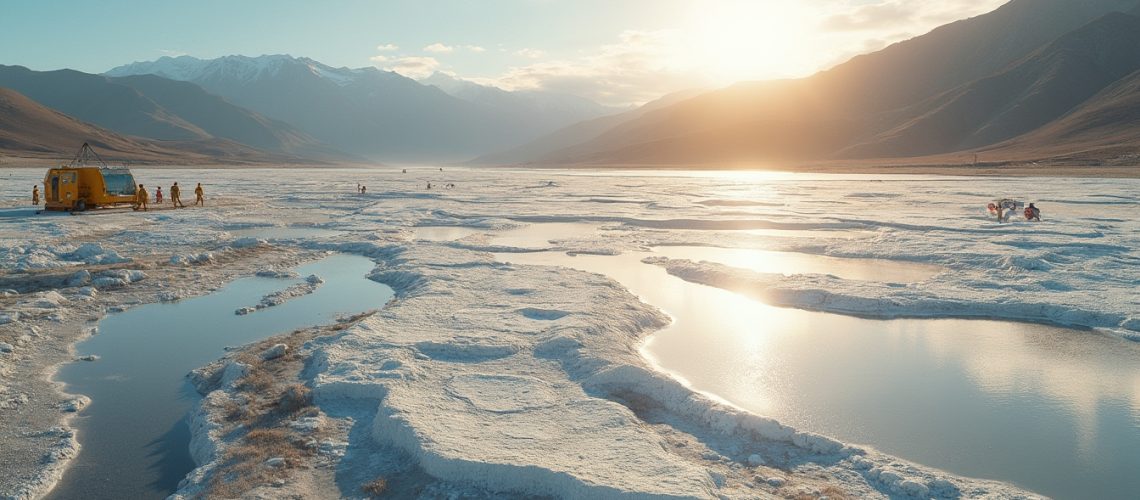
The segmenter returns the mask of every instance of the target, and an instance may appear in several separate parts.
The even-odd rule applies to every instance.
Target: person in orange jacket
[[[138,184],[138,190],[136,194],[136,201],[135,210],[141,209],[147,212],[148,208],[148,193],[145,189],[143,184]]]
[[[172,186],[170,187],[169,192],[172,204],[176,208],[180,207],[184,208],[185,206],[180,199],[180,188],[177,182],[174,182]]]

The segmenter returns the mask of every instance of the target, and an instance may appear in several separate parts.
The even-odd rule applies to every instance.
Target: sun
[[[723,0],[703,3],[690,12],[690,25],[686,32],[688,42],[686,50],[693,66],[703,71],[710,80],[723,84],[741,81],[805,76],[817,67],[819,57],[816,39],[819,13],[799,0]]]

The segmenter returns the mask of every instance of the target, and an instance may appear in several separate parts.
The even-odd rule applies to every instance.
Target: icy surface
[[[63,281],[90,267],[92,287],[101,278],[120,280],[129,288],[154,281],[155,272],[134,262],[149,256],[193,273],[233,253],[265,251],[275,245],[364,255],[379,265],[372,277],[395,288],[398,300],[360,326],[313,345],[316,360],[306,373],[321,408],[342,410],[370,426],[346,445],[359,456],[399,452],[435,481],[427,491],[553,494],[571,497],[729,497],[817,495],[832,486],[853,497],[923,496],[1012,497],[1026,493],[1010,485],[961,478],[808,432],[719,402],[654,369],[637,351],[642,341],[670,320],[607,277],[568,269],[498,264],[488,252],[551,250],[576,254],[614,255],[666,245],[717,246],[939,266],[947,271],[911,284],[848,280],[826,275],[769,275],[681,259],[655,262],[677,276],[728,288],[749,287],[776,304],[826,311],[889,316],[990,317],[1102,328],[1127,338],[1140,332],[1140,301],[1137,297],[1140,183],[1127,180],[1001,179],[665,173],[518,171],[413,168],[365,170],[135,170],[142,183],[205,180],[212,205],[204,209],[82,216],[35,215],[12,202],[1,209],[0,255],[4,271]],[[19,293],[4,298],[3,340],[20,353],[16,332],[77,307],[78,288],[58,302],[25,289],[14,279],[0,284]],[[1038,202],[1045,222],[1000,224],[986,217],[985,202],[1004,195]],[[334,237],[279,241],[235,236],[230,230],[270,226],[315,227],[337,232]],[[496,240],[495,234],[537,223],[563,223],[568,230],[536,239]],[[22,200],[43,172],[16,170],[13,182],[0,184],[0,200]],[[414,236],[422,226],[465,228],[436,238]],[[195,436],[196,448],[217,438],[206,431]],[[121,291],[112,286],[98,292],[102,300]],[[456,189],[426,191],[427,181]],[[369,185],[367,196],[355,193],[356,182]],[[105,274],[144,269],[144,276]],[[272,68],[251,66],[250,77]],[[192,259],[207,250],[215,259]],[[359,494],[357,483],[340,493]]]

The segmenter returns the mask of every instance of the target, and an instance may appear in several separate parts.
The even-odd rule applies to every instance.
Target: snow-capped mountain
[[[345,155],[323,144],[293,126],[238,106],[189,82],[176,81],[154,75],[111,77],[84,73],[72,70],[36,71],[24,67],[0,65],[0,87],[9,88],[51,109],[116,133],[163,141],[201,141],[216,140],[231,141],[269,153],[278,153],[300,158],[327,160],[345,159]]]
[[[297,58],[287,55],[278,54],[253,57],[238,55],[225,56],[215,59],[201,59],[190,56],[163,57],[154,61],[137,62],[117,67],[104,74],[108,76],[123,76],[145,74],[151,74],[174,80],[185,81],[194,81],[214,79],[224,79],[240,82],[253,82],[262,78],[271,78],[278,74],[287,66],[298,64],[306,65],[314,75],[341,85],[349,85],[364,74],[382,73],[374,68],[351,69],[347,68],[333,68],[308,58]]]
[[[243,56],[237,55],[207,60],[187,56],[163,58],[120,66],[105,73],[109,76],[151,74],[195,84],[234,103],[288,123],[344,151],[376,159],[393,161],[458,160],[524,143],[569,124],[606,113],[607,109],[587,100],[571,96],[521,94],[473,84],[465,90],[453,86],[454,95],[435,85],[426,85],[395,73],[372,68],[335,68],[307,58],[284,55]]]

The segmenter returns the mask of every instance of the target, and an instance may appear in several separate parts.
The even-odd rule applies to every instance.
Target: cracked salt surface
[[[1058,498],[1125,498],[1140,488],[1140,453],[1140,386],[1140,344],[1091,331],[1076,331],[1042,325],[979,320],[937,319],[873,320],[770,306],[722,289],[687,282],[642,259],[651,254],[636,252],[615,256],[544,253],[496,254],[497,260],[519,264],[567,267],[607,275],[673,317],[673,324],[650,337],[641,349],[652,361],[692,387],[747,410],[798,428],[874,447],[880,451],[957,474],[1006,481]],[[722,249],[660,247],[670,257],[727,257],[727,262],[758,265],[754,259],[763,256],[775,259],[763,265],[783,273],[799,272],[801,263],[816,272],[825,272],[828,262],[743,250],[717,255]],[[885,269],[882,262],[833,259],[837,274],[918,278],[932,269]]]
[[[620,255],[666,245],[708,245],[942,266],[948,271],[916,283],[886,283],[817,275],[764,274],[712,262],[666,259],[632,265],[662,270],[680,279],[738,291],[781,306],[880,317],[988,317],[1105,329],[1110,336],[1140,338],[1140,303],[1136,302],[1140,184],[1134,180],[1032,179],[701,174],[478,170],[453,168],[429,174],[460,186],[454,190],[425,193],[420,179],[381,168],[369,170],[273,170],[270,176],[247,170],[139,169],[136,174],[155,184],[198,178],[210,180],[214,203],[206,210],[109,213],[80,217],[0,216],[0,263],[16,280],[0,281],[0,297],[24,291],[23,270],[43,274],[45,290],[67,277],[67,270],[156,254],[188,275],[210,274],[230,265],[218,243],[233,239],[230,229],[282,224],[336,229],[338,237],[289,239],[268,246],[254,238],[230,242],[235,253],[256,254],[289,246],[366,255],[380,263],[375,276],[399,290],[401,300],[333,339],[311,345],[312,367],[304,375],[323,411],[355,420],[352,432],[327,447],[348,453],[327,455],[338,477],[319,491],[349,496],[380,475],[397,491],[434,497],[522,497],[539,494],[586,498],[663,494],[690,497],[818,496],[835,488],[850,497],[1026,497],[1015,486],[958,477],[870,450],[851,447],[778,421],[720,405],[653,370],[637,350],[641,340],[668,325],[665,317],[607,277],[566,269],[495,264],[486,251],[512,251],[487,245],[493,233],[543,221],[599,226],[583,234],[547,234],[513,252],[553,249],[579,254]],[[14,309],[0,333],[15,351],[0,355],[0,363],[26,358],[29,363],[0,366],[7,395],[31,395],[21,414],[0,411],[8,476],[0,476],[0,493],[42,490],[54,473],[32,477],[38,460],[71,430],[56,431],[60,403],[49,389],[29,393],[47,336],[70,338],[60,325],[93,295],[61,289],[70,302],[41,314],[30,294],[0,298]],[[998,224],[985,215],[984,202],[1000,193],[1041,199],[1046,222]],[[14,206],[43,172],[15,170],[19,182],[0,184],[0,205]],[[3,432],[19,424],[38,401],[52,404],[33,424],[51,443]],[[1089,389],[1060,359],[1033,359],[1050,379],[1074,380],[1077,393]],[[1068,470],[1039,455],[1024,462],[1082,486],[1084,469]],[[275,496],[303,495],[315,469],[296,469],[297,483],[266,485]],[[120,311],[146,301],[111,289],[97,293],[107,310]],[[420,226],[450,226],[471,234],[433,239],[414,237]],[[489,411],[501,386],[520,388],[530,396]],[[1129,444],[1117,434],[1071,430],[1049,442],[1075,441],[1076,435]],[[844,354],[848,335],[816,349],[821,364]],[[156,301],[187,296],[176,283],[154,283]],[[1131,373],[1122,369],[1100,372],[1100,384],[1124,384]],[[351,189],[358,178],[377,189],[362,197]],[[1037,379],[1018,376],[1012,394],[1034,394],[1020,384]],[[26,329],[40,328],[46,335],[21,344]],[[546,390],[555,394],[556,406],[540,405]],[[227,436],[199,435],[203,441],[226,442]],[[1085,342],[1085,330],[1062,333]],[[1132,474],[1109,473],[1113,483]],[[1094,456],[1092,469],[1109,466]],[[1001,378],[984,385],[1000,391]],[[142,266],[154,278],[168,275]],[[965,432],[984,433],[982,424]]]
[[[301,280],[255,277],[236,280],[218,292],[181,302],[141,306],[100,320],[99,333],[76,346],[79,353],[98,353],[99,361],[64,365],[57,378],[66,383],[68,392],[89,396],[92,402],[76,422],[82,452],[49,497],[53,498],[161,498],[174,492],[180,480],[195,467],[189,451],[190,432],[184,418],[198,396],[185,377],[188,372],[221,356],[226,346],[239,345],[302,327],[331,322],[340,315],[381,308],[393,296],[390,288],[364,278],[374,268],[374,262],[360,256],[334,255],[296,269],[300,275],[320,275],[326,282],[312,293],[247,316],[234,316],[233,304],[256,303],[262,296],[292,285]]]

